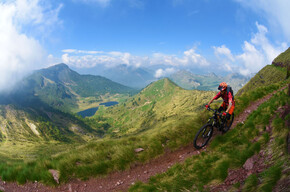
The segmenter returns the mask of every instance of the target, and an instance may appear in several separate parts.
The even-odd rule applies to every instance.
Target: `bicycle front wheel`
[[[197,133],[196,135],[193,143],[195,148],[198,149],[202,148],[203,147],[207,144],[211,137],[213,133],[213,128],[211,124],[205,124]]]

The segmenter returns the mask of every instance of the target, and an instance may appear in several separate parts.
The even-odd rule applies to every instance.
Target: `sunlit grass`
[[[159,189],[159,191],[169,191],[174,188],[177,191],[190,190],[194,189],[200,191],[208,191],[204,186],[211,184],[217,184],[224,181],[226,178],[228,173],[228,169],[234,169],[242,167],[248,158],[259,152],[264,145],[269,142],[269,134],[263,129],[260,129],[265,133],[259,134],[260,128],[269,124],[269,119],[275,114],[275,110],[282,104],[281,100],[289,100],[288,96],[283,92],[277,94],[269,101],[263,105],[261,105],[259,109],[251,114],[245,124],[239,124],[236,128],[221,136],[218,136],[209,143],[210,147],[206,153],[187,159],[185,163],[179,165],[177,170],[173,167],[166,172],[155,176],[150,179],[149,183],[145,184],[139,183],[131,187],[129,191],[146,191],[152,189]],[[281,173],[280,166],[274,166],[260,175],[251,175],[246,181],[243,187],[243,191],[254,191],[258,188],[262,191],[270,191],[280,177]],[[274,129],[274,134],[279,131],[282,132],[286,129],[281,120],[278,118],[273,121]],[[186,178],[190,178],[184,187],[178,185],[177,182],[178,178],[183,178],[180,180],[186,180]],[[273,144],[278,153],[283,147],[279,145],[279,151],[277,147],[281,140],[279,139]],[[268,121],[260,119],[261,111],[263,111],[265,116],[269,116]],[[258,142],[252,142],[253,138],[259,136]],[[258,185],[258,177],[262,179],[262,183]],[[280,137],[285,139],[287,134],[280,135]]]
[[[28,181],[41,181],[48,184],[56,184],[48,171],[50,169],[56,169],[60,171],[60,181],[63,183],[72,178],[88,179],[91,177],[105,175],[114,171],[127,169],[136,162],[146,162],[164,153],[165,149],[173,150],[191,143],[197,130],[202,126],[208,117],[209,113],[203,112],[200,108],[198,114],[195,107],[193,107],[183,113],[181,105],[188,106],[193,104],[188,100],[185,99],[191,98],[189,93],[185,98],[182,95],[177,98],[175,105],[169,103],[170,108],[164,108],[163,112],[152,111],[157,115],[145,122],[148,113],[143,118],[144,127],[141,130],[137,127],[134,131],[130,131],[130,127],[123,127],[119,121],[120,131],[111,137],[106,137],[97,141],[92,141],[86,144],[70,144],[62,145],[57,142],[32,143],[26,146],[18,147],[22,144],[7,143],[7,147],[5,150],[4,143],[0,150],[0,155],[3,154],[4,159],[0,160],[1,179],[9,181],[17,181],[22,184],[25,179]],[[203,186],[212,182],[215,183],[221,182],[226,178],[228,169],[240,167],[251,156],[260,151],[261,145],[266,142],[259,141],[251,144],[251,140],[258,135],[257,126],[269,123],[259,115],[262,111],[267,118],[271,118],[275,109],[282,104],[287,97],[282,93],[273,99],[251,115],[245,125],[239,124],[236,128],[221,136],[219,136],[210,142],[209,151],[197,157],[190,158],[183,164],[173,166],[168,173],[160,174],[150,180],[149,184],[139,183],[132,187],[137,191],[148,190],[169,190],[171,189],[182,190],[194,188],[194,189],[203,190]],[[281,123],[278,119],[273,122],[275,133],[285,129],[283,127],[279,128]],[[199,103],[209,99],[214,93],[209,94],[211,95],[201,94],[202,98],[195,98]],[[257,98],[267,94],[274,89],[281,85],[275,85],[268,89],[268,91],[262,91]],[[129,118],[132,128],[134,124],[135,113]],[[250,102],[236,104],[244,109]],[[133,151],[137,148],[143,148],[144,152],[138,153]],[[142,102],[142,97],[140,101],[136,98],[135,108]],[[124,114],[124,121],[129,121],[126,116],[130,114]],[[28,160],[26,155],[33,155]],[[168,103],[168,98],[163,104]],[[175,114],[175,110],[179,110],[179,112]],[[266,140],[268,136],[262,136]],[[277,144],[281,143],[280,139]],[[157,93],[162,95],[165,93]],[[102,113],[106,113],[105,109]],[[42,154],[44,158],[40,158]]]

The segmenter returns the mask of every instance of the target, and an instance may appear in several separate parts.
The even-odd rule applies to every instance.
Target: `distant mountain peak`
[[[213,72],[212,72],[207,75],[210,77],[219,77]]]
[[[69,66],[63,63],[59,63],[61,64],[57,64],[49,67],[46,69],[58,69],[56,70],[63,69],[70,69]]]

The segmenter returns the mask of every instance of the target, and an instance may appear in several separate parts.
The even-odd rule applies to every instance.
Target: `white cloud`
[[[240,73],[244,75],[249,75],[249,73],[254,73],[258,71],[264,66],[267,64],[265,58],[265,53],[262,52],[262,50],[258,50],[254,45],[246,41],[244,43],[243,49],[244,53],[241,54],[236,56],[237,60],[240,60],[243,66],[243,67],[240,68]]]
[[[200,67],[204,67],[209,66],[209,62],[201,55],[197,53],[196,54],[195,48],[194,48],[184,51],[182,58],[175,55],[168,55],[160,53],[157,53],[153,54],[153,57],[151,61],[151,64],[165,64],[173,66],[187,66],[191,67],[195,66]]]
[[[220,46],[222,47],[217,47],[213,46],[214,50],[214,54],[218,57],[222,56],[220,55],[225,55],[227,58],[228,59],[231,61],[234,61],[234,58],[229,48],[228,48],[224,45]]]
[[[227,71],[233,71],[238,70],[241,74],[245,75],[249,75],[251,73],[256,73],[266,65],[271,63],[279,54],[287,49],[287,43],[282,43],[276,46],[271,44],[266,36],[268,30],[265,26],[261,25],[256,22],[256,26],[258,31],[254,34],[249,42],[245,40],[242,47],[243,53],[234,55],[231,53],[230,49],[223,45],[220,47],[213,47],[216,56],[220,62],[223,69]]]
[[[120,64],[125,64],[129,66],[133,66],[136,67],[152,65],[163,64],[178,67],[178,66],[197,67],[205,67],[209,66],[209,62],[202,56],[200,54],[196,53],[195,49],[190,49],[184,52],[183,56],[179,57],[175,55],[168,55],[160,53],[155,53],[151,56],[144,57],[133,55],[127,52],[120,52],[114,51],[110,52],[96,51],[84,51],[72,49],[67,49],[62,51],[66,53],[62,55],[62,61],[67,64],[80,68],[84,67],[89,68],[93,67],[97,65],[103,65],[107,67],[113,67]],[[83,56],[81,53],[87,54]]]
[[[269,23],[272,29],[273,28],[277,28],[277,27],[281,29],[283,35],[290,41],[290,27],[289,23],[290,13],[289,9],[290,7],[290,1],[288,0],[274,0],[276,1],[270,0],[234,0],[240,3],[242,5],[250,8],[257,13],[265,18]]]
[[[62,52],[66,52],[66,53],[62,55],[62,62],[79,68],[91,68],[96,66],[97,65],[102,65],[106,67],[113,67],[120,64],[125,64],[129,66],[133,66],[138,67],[147,63],[148,58],[146,57],[134,56],[129,53],[125,52],[115,52],[117,51],[107,53],[102,51],[86,51],[72,50],[69,49]],[[87,55],[79,55],[83,53]]]
[[[24,28],[29,27],[27,26],[38,28],[36,30],[49,27],[55,20],[58,17],[53,15],[59,12],[52,9],[49,13],[48,7],[41,7],[38,0],[18,0],[14,1],[7,1],[4,3],[0,3],[0,68],[1,66],[0,75],[0,90],[2,90],[11,87],[15,82],[19,80],[27,73],[34,69],[38,68],[47,60],[44,49],[38,40],[22,32]],[[33,29],[29,32],[33,33]]]
[[[177,71],[175,70],[177,69],[171,68],[166,68],[165,70],[161,69],[156,70],[155,74],[155,78],[158,78],[167,76]]]
[[[65,49],[63,50],[62,51],[62,52],[67,53],[82,54],[96,54],[105,53],[102,51],[91,51],[83,50],[69,49]]]

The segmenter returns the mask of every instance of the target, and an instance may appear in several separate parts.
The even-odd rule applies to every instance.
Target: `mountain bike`
[[[200,149],[206,145],[208,145],[207,144],[212,136],[213,135],[214,127],[218,129],[217,130],[222,132],[223,133],[227,132],[230,128],[233,122],[234,118],[234,112],[231,116],[230,119],[227,119],[224,115],[223,117],[222,112],[220,112],[216,109],[211,109],[209,106],[208,109],[209,111],[213,111],[213,115],[209,118],[207,123],[203,126],[200,129],[195,136],[193,144],[196,149]]]

